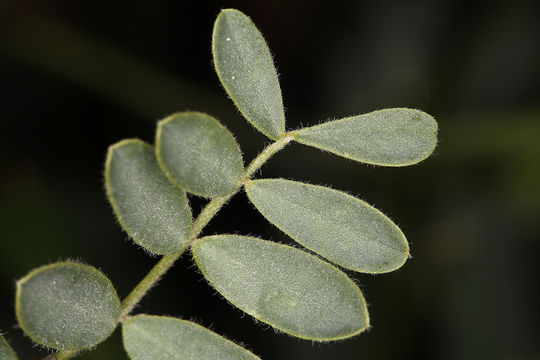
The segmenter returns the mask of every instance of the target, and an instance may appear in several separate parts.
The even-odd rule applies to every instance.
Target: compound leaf
[[[123,326],[123,344],[131,360],[189,360],[194,359],[217,360],[255,360],[259,358],[243,348],[211,331],[193,322],[170,317],[143,315],[138,315],[129,319]]]
[[[5,360],[17,360],[17,357],[15,353],[5,338],[0,334],[0,359]]]
[[[115,290],[109,279],[96,269],[90,266],[71,262],[64,262],[45,266],[36,269],[17,282],[16,301],[16,313],[18,321],[25,333],[37,343],[59,350],[73,350],[93,347],[107,338],[113,331],[117,325],[120,313],[120,302]]]
[[[365,273],[382,273],[398,269],[407,259],[409,248],[405,237],[399,228],[388,218],[379,211],[357,198],[336,190],[283,179],[263,179],[251,181],[245,188],[249,198],[262,215],[292,238],[307,248],[346,268]]]
[[[285,132],[285,118],[281,92],[276,70],[273,63],[271,54],[263,37],[251,20],[243,13],[234,9],[226,9],[219,14],[214,25],[212,45],[214,64],[219,78],[226,91],[245,118],[260,131],[270,138],[277,139]]]
[[[191,193],[208,197],[226,196],[235,191],[238,181],[242,177],[244,168],[241,151],[232,134],[214,118],[205,114],[194,112],[173,114],[159,123],[156,138],[156,151],[160,165],[169,178],[175,183]]]
[[[183,249],[188,238],[192,220],[190,211],[185,192],[170,182],[159,166],[155,154],[153,147],[137,139],[128,139],[112,145],[109,149],[106,164],[106,187],[109,200],[121,225],[135,242],[150,251],[157,254],[168,254],[177,252]]]
[[[417,163],[427,158],[434,150],[437,140],[437,123],[430,115],[418,110],[402,108],[396,108],[377,111],[365,114],[328,122],[299,130],[295,138],[298,142],[325,150],[350,159],[370,164],[385,166],[405,166]]]
[[[206,278],[231,303],[257,319],[291,335],[305,339],[323,341],[340,339],[352,336],[366,329],[369,322],[365,301],[358,287],[343,273],[328,263],[299,249],[250,237],[230,235],[202,237],[192,248],[195,261]]]

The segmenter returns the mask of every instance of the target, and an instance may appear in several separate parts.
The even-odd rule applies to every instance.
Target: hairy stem
[[[293,132],[286,133],[275,142],[271,144],[262,151],[248,166],[245,170],[243,180],[249,180],[258,169],[276,153],[280,150],[284,148],[287,144],[293,140],[296,133],[294,130]]]
[[[123,301],[122,300],[121,307],[120,322],[124,322],[127,318],[129,314],[142,298],[159,280],[168,270],[180,256],[184,253],[185,249],[180,252],[163,256],[137,285]]]
[[[247,167],[242,178],[234,192],[227,196],[215,198],[208,203],[194,221],[186,247],[179,252],[163,256],[122,302],[121,306],[120,323],[128,319],[129,314],[138,303],[159,280],[173,265],[190,246],[197,240],[199,235],[205,227],[229,199],[233,197],[241,188],[243,184],[250,180],[254,173],[267,161],[276,153],[283,148],[294,139],[295,132],[290,132],[285,134],[276,141],[265,148]],[[68,350],[59,352],[55,355],[55,359],[60,360],[66,360],[76,356],[79,352],[75,350]]]
[[[221,208],[231,197],[235,195],[238,189],[232,193],[228,196],[216,198],[209,202],[204,208],[194,221],[189,240],[189,246],[195,240],[196,240],[200,233],[209,222],[216,214]]]
[[[231,196],[216,198],[208,203],[195,220],[191,231],[187,245],[184,249],[176,253],[163,256],[161,259],[139,283],[122,302],[121,309],[120,322],[124,322],[127,318],[129,314],[142,298],[159,280],[172,266],[176,261],[187,249],[190,244],[195,240],[202,230],[215,215],[224,204],[233,194]]]

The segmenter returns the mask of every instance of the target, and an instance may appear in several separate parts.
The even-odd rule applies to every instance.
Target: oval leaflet
[[[110,147],[107,157],[105,174],[107,195],[117,217],[123,228],[135,242],[150,251],[157,254],[169,254],[177,252],[184,248],[190,232],[192,219],[190,210],[185,192],[170,182],[160,168],[157,161],[153,147],[137,139],[130,139],[116,143]]]
[[[358,287],[343,273],[328,263],[299,249],[250,237],[230,235],[202,237],[192,248],[194,258],[203,274],[217,291],[233,304],[257,319],[291,335],[309,340],[326,341],[340,339],[352,336],[361,332],[367,328],[369,321],[365,301]]]
[[[106,339],[116,327],[120,313],[120,302],[115,290],[109,279],[96,269],[90,266],[71,262],[65,262],[44,266],[36,269],[17,282],[16,301],[16,313],[19,324],[28,336],[38,343],[59,350],[74,350],[88,348],[96,345]]]
[[[222,85],[237,107],[247,120],[260,131],[271,139],[278,139],[285,131],[285,118],[281,91],[276,70],[273,63],[271,54],[263,37],[251,20],[243,13],[234,9],[226,9],[221,12],[215,21],[212,40],[212,50],[215,68]]]
[[[327,188],[283,179],[263,179],[250,181],[246,186],[246,192],[250,200],[261,213],[266,218],[300,244],[339,265],[356,271],[370,273],[381,273],[396,270],[406,261],[409,251],[408,243],[402,232],[392,221],[379,211],[361,200],[342,192]]]
[[[436,121],[428,114],[419,110],[403,108],[395,108],[376,111],[365,114],[327,122],[322,124],[298,130],[295,140],[300,143],[319,148],[350,159],[370,164],[385,166],[405,166],[417,163],[425,159],[434,151],[437,141],[437,135],[438,127]]]
[[[175,114],[159,122],[156,137],[156,154],[161,167],[170,180],[189,192],[194,194],[212,198],[229,195],[237,189],[239,181],[243,174],[244,169],[241,151],[232,134],[214,118],[202,113],[189,112]]]

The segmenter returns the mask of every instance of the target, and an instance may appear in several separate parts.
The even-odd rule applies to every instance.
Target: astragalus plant
[[[222,10],[215,23],[212,42],[214,66],[224,89],[245,118],[273,142],[245,167],[239,145],[231,132],[212,116],[197,112],[176,113],[159,122],[154,145],[134,139],[120,141],[109,148],[105,172],[106,192],[118,221],[134,242],[149,252],[163,257],[124,300],[120,300],[111,281],[95,268],[76,262],[60,262],[35,269],[16,283],[16,315],[21,328],[35,343],[54,349],[56,359],[69,359],[103,341],[120,325],[125,349],[131,359],[258,359],[252,353],[195,323],[172,317],[132,313],[137,303],[182,254],[189,254],[211,286],[232,304],[262,322],[292,336],[313,341],[330,341],[351,337],[369,328],[369,317],[362,291],[341,269],[372,274],[384,273],[400,268],[409,256],[409,245],[402,231],[383,213],[361,200],[338,190],[280,178],[254,178],[254,174],[273,155],[294,141],[364,163],[382,166],[404,166],[417,163],[428,157],[436,146],[437,124],[431,116],[419,110],[400,108],[381,110],[290,131],[286,127],[281,91],[271,54],[261,34],[247,16],[235,9]],[[238,191],[245,191],[250,201],[265,218],[301,246],[294,247],[249,236],[221,234],[201,237],[202,229]],[[208,199],[206,206],[194,220],[186,193]],[[15,354],[4,339],[0,337],[0,359],[16,359]]]

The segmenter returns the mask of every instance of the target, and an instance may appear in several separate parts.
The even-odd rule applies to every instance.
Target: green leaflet
[[[243,348],[211,331],[199,325],[189,321],[169,317],[161,316],[138,315],[129,319],[123,326],[123,340],[125,348],[131,360],[190,360],[194,359],[217,360],[255,360],[259,358]]]
[[[65,262],[44,266],[36,269],[17,282],[16,301],[16,313],[19,324],[28,336],[38,343],[59,350],[73,350],[93,347],[107,338],[116,327],[120,313],[120,302],[115,290],[109,279],[96,269],[90,266],[71,262]]]
[[[273,63],[271,54],[263,37],[251,20],[243,13],[234,9],[226,9],[221,12],[215,22],[212,41],[213,58],[216,71],[221,82],[226,91],[245,118],[260,131],[270,138],[277,139],[285,132],[285,118],[281,92],[276,70]]]
[[[240,149],[232,134],[214,118],[205,114],[194,112],[188,112],[173,115],[158,123],[156,139],[156,150],[159,163],[164,171],[172,181],[191,193],[208,197],[219,197],[228,195],[236,190],[244,170],[242,156]]]
[[[437,123],[430,115],[418,110],[402,108],[396,108],[371,112],[366,114],[332,121],[299,130],[295,140],[304,144],[326,150],[341,156],[365,163],[386,166],[405,166],[417,163],[425,159],[433,152],[437,142]]]
[[[402,266],[407,258],[409,250],[405,237],[399,228],[381,212],[362,201],[345,193],[327,188],[283,179],[263,179],[249,182],[246,186],[247,195],[256,208],[271,222],[295,240],[309,249],[346,268],[365,273],[380,273],[392,271]]]
[[[311,340],[325,341],[346,338],[359,333],[367,328],[369,321],[365,301],[358,287],[343,273],[328,263],[299,249],[250,237],[230,235],[202,237],[192,248],[195,261],[208,281],[230,302],[257,319],[269,324],[276,328],[294,336]]]
[[[5,338],[0,334],[0,359],[3,360],[17,360],[17,357],[15,353]]]
[[[105,175],[108,198],[121,225],[135,242],[150,251],[157,254],[169,254],[177,252],[184,248],[190,232],[192,219],[185,192],[172,184],[161,170],[156,159],[153,147],[136,139],[122,141],[111,146],[107,156]]]

